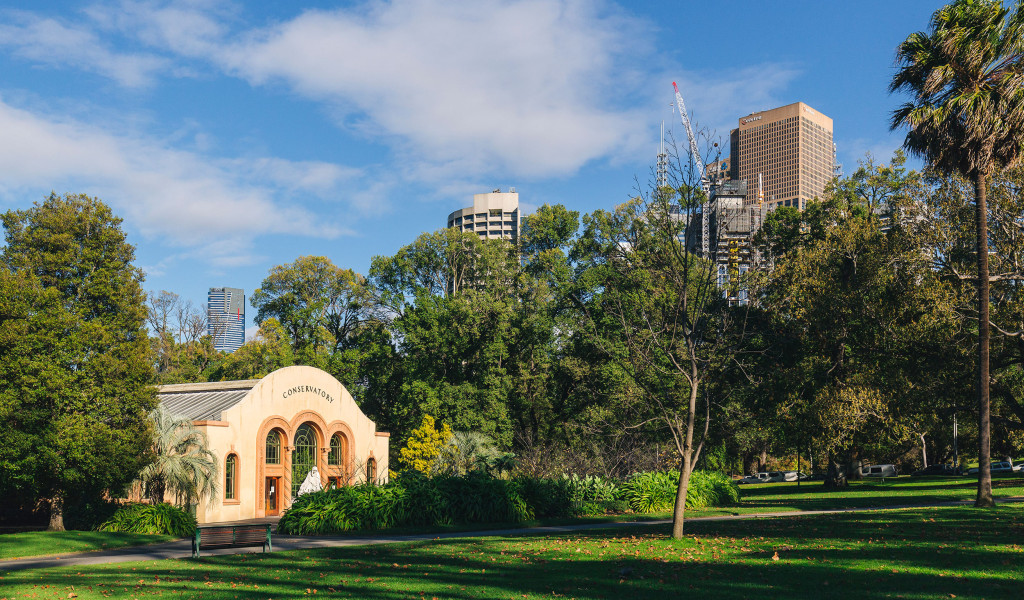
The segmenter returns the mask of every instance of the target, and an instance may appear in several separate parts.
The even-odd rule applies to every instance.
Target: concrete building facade
[[[208,292],[207,309],[207,332],[213,340],[213,345],[216,350],[231,353],[241,347],[245,341],[245,297],[244,290],[238,288],[222,287],[211,287]]]
[[[770,209],[780,206],[792,206],[802,210],[810,199],[821,196],[834,171],[833,120],[801,101],[781,107],[753,113],[739,119],[739,125],[730,135],[733,179],[746,180],[748,189],[756,191],[759,174],[762,179],[763,198]],[[757,203],[756,194],[747,194],[747,204]]]
[[[240,520],[280,515],[291,504],[304,480],[318,480],[322,486],[339,486],[368,481],[386,482],[389,465],[389,434],[377,431],[374,422],[365,416],[343,385],[325,371],[307,366],[294,366],[276,370],[262,379],[238,381],[158,386],[158,400],[168,412],[190,419],[207,436],[210,448],[219,462],[220,483],[217,497],[201,499],[197,507],[197,520],[202,523]]]
[[[454,211],[448,217],[446,226],[456,228],[462,231],[476,233],[482,239],[505,239],[514,244],[518,244],[520,224],[519,196],[512,187],[509,192],[501,192],[495,189],[492,193],[475,194],[473,198],[473,206]]]

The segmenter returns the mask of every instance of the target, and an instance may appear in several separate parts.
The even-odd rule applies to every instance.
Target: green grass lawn
[[[55,532],[35,531],[0,535],[0,560],[55,554],[106,550],[129,546],[136,546],[169,541],[177,538],[172,536],[88,531],[75,531]]]
[[[638,598],[786,598],[953,598],[1020,599],[1024,585],[1024,508],[1019,504],[984,510],[950,507],[689,524],[683,541],[669,540],[667,526],[636,526],[555,536],[506,536],[230,556],[18,572],[0,575],[0,598],[42,598],[167,597],[223,599],[312,597],[393,599],[406,598]]]
[[[847,489],[839,491],[827,491],[820,481],[793,483],[754,484],[741,486],[741,504],[737,507],[696,511],[689,511],[692,516],[737,513],[800,511],[932,504],[958,500],[974,500],[977,488],[977,479],[963,477],[913,477],[906,476],[897,478],[852,480]],[[1024,496],[1024,476],[993,478],[993,493],[996,498],[1019,496]]]
[[[906,505],[973,499],[977,480],[966,478],[919,478],[901,477],[896,479],[876,480],[869,479],[850,483],[848,490],[826,491],[820,482],[758,484],[741,486],[741,505],[688,511],[687,517],[699,517],[757,513]],[[0,560],[53,554],[102,550],[167,541],[172,537],[130,534],[70,531],[61,533],[36,532],[0,535]],[[505,523],[483,524],[463,524],[443,529],[447,532],[513,528],[534,525],[552,525],[670,519],[670,512],[645,515],[609,515],[570,519],[550,519],[524,524]],[[1024,477],[993,479],[995,497],[1024,496]],[[435,528],[421,527],[394,529],[379,533],[388,535],[419,534],[439,531]],[[353,537],[365,537],[367,532],[358,531],[348,534]]]

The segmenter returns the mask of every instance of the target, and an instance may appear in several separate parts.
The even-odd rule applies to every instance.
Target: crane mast
[[[709,191],[709,183],[706,174],[706,167],[703,163],[684,101],[676,83],[673,82],[677,106],[688,138],[691,154],[696,165],[702,188],[707,198]],[[709,216],[710,200],[703,204],[701,210],[702,242],[702,254],[706,259],[709,255]]]

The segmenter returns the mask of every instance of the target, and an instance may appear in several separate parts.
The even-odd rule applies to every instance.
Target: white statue
[[[318,491],[322,489],[321,479],[317,467],[314,466],[309,472],[303,481],[296,495],[300,496],[306,493]]]

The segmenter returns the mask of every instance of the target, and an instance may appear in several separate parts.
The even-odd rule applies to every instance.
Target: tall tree
[[[890,92],[905,91],[914,98],[894,111],[891,124],[893,129],[910,127],[903,146],[911,152],[923,157],[934,167],[946,173],[959,173],[974,183],[977,273],[978,365],[979,481],[975,506],[993,506],[990,469],[989,270],[986,193],[987,181],[994,171],[1018,163],[1024,148],[1024,14],[1019,5],[1011,11],[998,0],[958,0],[932,14],[930,31],[911,34],[897,49],[898,70],[890,85]]]
[[[274,267],[251,297],[251,303],[257,310],[256,321],[260,323],[273,316],[289,334],[297,360],[302,364],[324,367],[328,355],[345,347],[350,338],[364,319],[368,301],[364,277],[350,270],[335,266],[328,258],[320,256],[302,256],[293,263]]]
[[[153,389],[148,387],[152,372],[144,324],[146,317],[141,271],[132,265],[135,248],[127,243],[118,218],[100,200],[83,195],[52,196],[28,209],[3,213],[6,246],[0,259],[8,281],[4,292],[14,293],[11,310],[3,319],[8,344],[2,346],[0,361],[6,368],[16,365],[0,382],[0,416],[7,425],[0,435],[4,479],[13,478],[23,484],[22,493],[31,494],[50,505],[50,529],[62,530],[64,501],[81,493],[120,492],[146,459],[151,432],[146,414],[155,404]],[[14,342],[9,335],[20,330],[29,335],[28,345]],[[39,300],[26,310],[25,299]]]
[[[612,212],[598,211],[584,219],[586,230],[574,252],[581,262],[578,303],[586,317],[585,323],[608,354],[623,364],[637,385],[645,391],[644,399],[651,408],[649,418],[660,423],[670,432],[677,453],[680,475],[674,509],[672,536],[678,540],[683,535],[686,497],[690,478],[706,440],[713,404],[705,386],[710,374],[726,360],[737,340],[725,332],[730,329],[731,311],[716,278],[716,261],[699,258],[681,240],[698,226],[697,211],[707,196],[697,187],[681,185],[677,188],[661,187],[647,198],[637,198]]]

